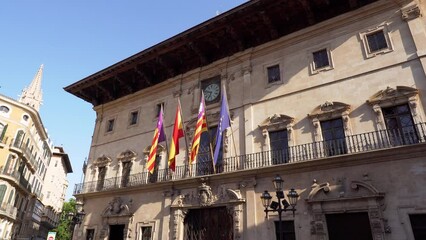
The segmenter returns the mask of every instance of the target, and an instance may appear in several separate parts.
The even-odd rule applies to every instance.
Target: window
[[[14,194],[14,189],[12,189],[10,193],[8,201],[8,205],[11,205],[13,200]]]
[[[164,102],[161,103],[158,103],[156,106],[156,113],[155,117],[158,117],[160,113],[162,107],[164,112]]]
[[[272,164],[278,164],[287,163],[289,158],[288,153],[288,141],[287,130],[281,130],[277,131],[273,131],[269,132],[270,148],[271,152]]]
[[[381,29],[380,31],[374,32],[370,34],[367,34],[366,36],[368,44],[369,52],[372,53],[379,51],[383,49],[387,49],[388,47],[384,33]]]
[[[128,162],[122,162],[122,168],[123,166],[122,173],[122,180],[121,185],[122,187],[126,187],[127,186],[129,182],[129,178],[131,170],[132,162],[130,161],[126,161]]]
[[[197,175],[205,175],[213,173],[213,166],[212,153],[215,149],[210,149],[210,147],[213,147],[216,141],[212,138],[214,138],[217,131],[217,127],[210,127],[208,131],[202,132],[200,139],[200,144],[196,162]],[[218,158],[222,160],[222,149],[223,145],[221,147]]]
[[[360,240],[358,239],[367,240],[373,240],[371,228],[369,217],[367,212],[356,212],[352,213],[347,213],[329,214],[325,214],[329,239],[330,240],[339,240],[343,239],[348,240]]]
[[[107,124],[107,128],[106,132],[112,132],[114,128],[114,125],[115,119],[111,119],[109,120],[108,120]]]
[[[294,221],[288,220],[290,221],[282,221],[281,227],[281,231],[282,239],[285,240],[296,240],[295,234]],[[275,221],[275,225],[276,239],[281,239],[279,235],[280,233],[280,223],[279,221]]]
[[[17,148],[21,147],[21,143],[23,140],[24,133],[23,130],[19,130],[16,135],[14,143],[14,145],[12,146],[17,147],[19,147]]]
[[[141,229],[141,238],[139,239],[144,240],[152,240],[152,226],[142,226]]]
[[[363,44],[364,49],[366,58],[369,58],[374,57],[379,54],[381,54],[393,51],[393,48],[391,42],[390,36],[386,25],[383,25],[360,33],[360,37]]]
[[[97,191],[103,190],[102,189],[104,184],[106,173],[106,168],[104,165],[103,167],[99,167],[98,171],[99,171],[98,175],[97,188],[96,186]]]
[[[276,82],[281,81],[280,72],[280,68],[278,64],[276,65],[272,65],[274,66],[267,67],[267,71],[268,83],[272,83]]]
[[[133,125],[137,124],[138,120],[138,115],[139,115],[138,111],[134,111],[130,113],[129,125]]]
[[[324,49],[311,53],[313,54],[314,68],[315,70],[329,66],[330,66],[328,53],[326,49]]]
[[[3,141],[7,128],[8,125],[3,125],[5,124],[0,123],[0,142]]]
[[[9,155],[5,166],[3,172],[7,174],[9,174],[13,173],[15,164],[15,157],[13,155]]]
[[[417,143],[419,140],[415,127],[408,104],[404,104],[402,105],[395,106],[384,108],[382,108],[383,116],[384,117],[388,133],[392,145],[403,145]]]
[[[409,215],[411,226],[415,240],[422,239],[426,239],[426,214],[411,214],[413,215]]]
[[[1,106],[0,107],[0,112],[5,113],[7,113],[11,110],[9,108],[3,105]]]
[[[321,121],[321,126],[322,134],[324,141],[325,153],[327,156],[331,156],[343,154],[347,153],[345,135],[343,126],[343,122],[342,118],[340,118],[331,120]]]
[[[28,121],[29,117],[28,115],[23,115],[23,119],[24,121]]]
[[[7,188],[7,186],[3,184],[1,185],[0,186],[0,204],[4,203],[3,202],[3,198],[4,199]]]

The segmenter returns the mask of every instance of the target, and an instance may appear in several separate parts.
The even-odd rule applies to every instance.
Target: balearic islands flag
[[[204,132],[207,131],[207,123],[206,119],[205,106],[204,94],[202,91],[201,98],[200,106],[199,108],[197,121],[194,136],[192,143],[190,159],[190,163],[195,163],[199,148],[201,135],[203,131]]]
[[[156,156],[158,142],[161,142],[166,140],[163,127],[163,108],[161,105],[160,110],[160,112],[158,118],[157,126],[155,130],[149,154],[148,162],[147,167],[148,171],[153,175],[154,171]]]
[[[169,157],[168,162],[169,168],[173,171],[175,171],[176,165],[176,157],[179,153],[179,139],[183,137],[184,137],[184,132],[183,127],[181,109],[180,102],[178,99],[178,104],[176,112],[174,126],[172,136],[172,140],[169,153]]]

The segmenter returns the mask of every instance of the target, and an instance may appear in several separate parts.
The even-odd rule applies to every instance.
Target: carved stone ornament
[[[135,160],[137,155],[134,151],[130,150],[127,150],[121,153],[117,156],[118,161],[124,162],[133,161]]]
[[[234,239],[241,239],[242,234],[241,227],[243,208],[245,201],[239,190],[220,188],[217,194],[212,191],[211,187],[204,182],[202,182],[200,186],[196,188],[196,192],[194,192],[178,195],[174,200],[171,205],[173,220],[173,228],[171,231],[173,234],[172,239],[177,240],[183,240],[184,222],[186,214],[192,209],[207,207],[226,206],[228,211],[233,217]]]
[[[338,117],[342,117],[342,115],[348,114],[351,108],[350,105],[343,103],[339,102],[335,102],[327,101],[325,103],[321,104],[314,109],[308,116],[312,119],[318,119],[319,121],[326,120]]]
[[[421,11],[418,5],[416,4],[414,4],[401,9],[401,16],[403,20],[408,21],[419,17],[422,16]]]
[[[264,137],[266,137],[268,133],[268,132],[273,131],[286,129],[291,134],[294,121],[294,118],[281,114],[275,114],[267,118],[260,124],[259,123],[259,127],[262,131]]]
[[[306,202],[311,206],[309,207],[311,214],[311,234],[314,236],[310,239],[327,239],[326,214],[333,213],[360,212],[368,212],[368,215],[371,227],[371,231],[374,240],[381,240],[385,239],[385,233],[389,232],[389,228],[386,219],[383,218],[383,212],[385,208],[384,193],[381,192],[371,184],[369,179],[366,181],[353,180],[347,184],[346,178],[334,178],[337,180],[333,184],[328,182],[317,184],[315,179],[311,190],[306,200]]]
[[[101,215],[101,216],[105,217],[118,216],[131,216],[132,214],[130,211],[129,206],[132,203],[124,203],[123,200],[119,197],[115,197],[108,205],[104,210]]]
[[[108,164],[112,162],[112,159],[110,157],[103,155],[102,155],[96,159],[94,163],[94,166],[99,167],[104,167],[108,165]]]
[[[382,90],[379,91],[375,94],[368,100],[367,99],[367,103],[373,106],[377,104],[381,106],[381,107],[385,107],[389,106],[396,105],[408,102],[410,98],[414,98],[417,99],[419,91],[417,89],[405,86],[397,86],[396,88],[392,88],[388,86],[386,89]]]

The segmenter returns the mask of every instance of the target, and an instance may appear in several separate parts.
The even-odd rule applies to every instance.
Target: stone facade
[[[332,237],[327,225],[332,225],[330,218],[339,214],[365,213],[371,239],[415,239],[409,216],[426,214],[425,167],[425,128],[426,60],[426,26],[422,11],[424,4],[416,1],[401,1],[397,2],[377,1],[361,8],[340,15],[266,43],[237,53],[115,100],[95,106],[97,117],[84,183],[76,186],[75,196],[84,201],[86,216],[75,232],[75,239],[108,239],[119,225],[124,239],[142,239],[143,230],[151,231],[151,239],[172,239],[181,240],[187,238],[185,219],[196,209],[203,209],[224,207],[231,216],[232,239],[274,239],[278,214],[270,213],[267,220],[259,197],[264,190],[274,191],[271,180],[277,174],[284,178],[286,194],[291,187],[299,193],[295,216],[289,211],[283,213],[283,219],[294,223],[293,231],[296,239],[328,239]],[[219,173],[199,174],[193,169],[187,173],[184,167],[188,165],[184,139],[180,141],[181,151],[176,160],[181,172],[166,173],[168,146],[163,142],[158,151],[159,171],[153,183],[146,170],[147,158],[157,120],[157,106],[163,103],[165,115],[165,131],[170,140],[178,97],[181,101],[188,142],[192,139],[203,81],[217,77],[227,93],[232,125],[225,133],[223,149],[224,170]],[[412,131],[403,133],[396,143],[389,112],[399,106],[405,109]],[[285,132],[286,155],[277,163],[272,143],[276,131]],[[207,104],[207,120],[210,127],[218,125],[220,102]],[[324,123],[337,124],[344,140],[331,142],[327,132],[330,128]],[[377,48],[372,42],[372,36],[379,32],[382,45]],[[320,52],[325,53],[327,65],[320,67],[317,57]],[[137,123],[131,123],[132,112],[138,116]],[[270,78],[273,71],[279,78]]]

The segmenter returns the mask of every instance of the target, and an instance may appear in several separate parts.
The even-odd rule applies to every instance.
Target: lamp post
[[[279,239],[282,240],[282,212],[286,212],[288,210],[293,212],[293,218],[295,215],[297,200],[299,196],[297,192],[293,188],[287,193],[288,202],[285,198],[283,188],[283,184],[284,180],[278,174],[272,181],[274,185],[276,192],[276,196],[279,201],[271,201],[272,197],[266,189],[260,197],[263,205],[265,209],[264,210],[265,214],[266,214],[265,218],[268,218],[268,212],[278,212],[279,220]]]
[[[76,200],[75,207],[75,211],[69,212],[67,218],[68,216],[68,220],[70,220],[71,224],[71,240],[73,239],[74,232],[75,228],[75,226],[81,224],[82,220],[84,219],[85,213],[83,209],[83,202],[79,201],[81,200]]]

